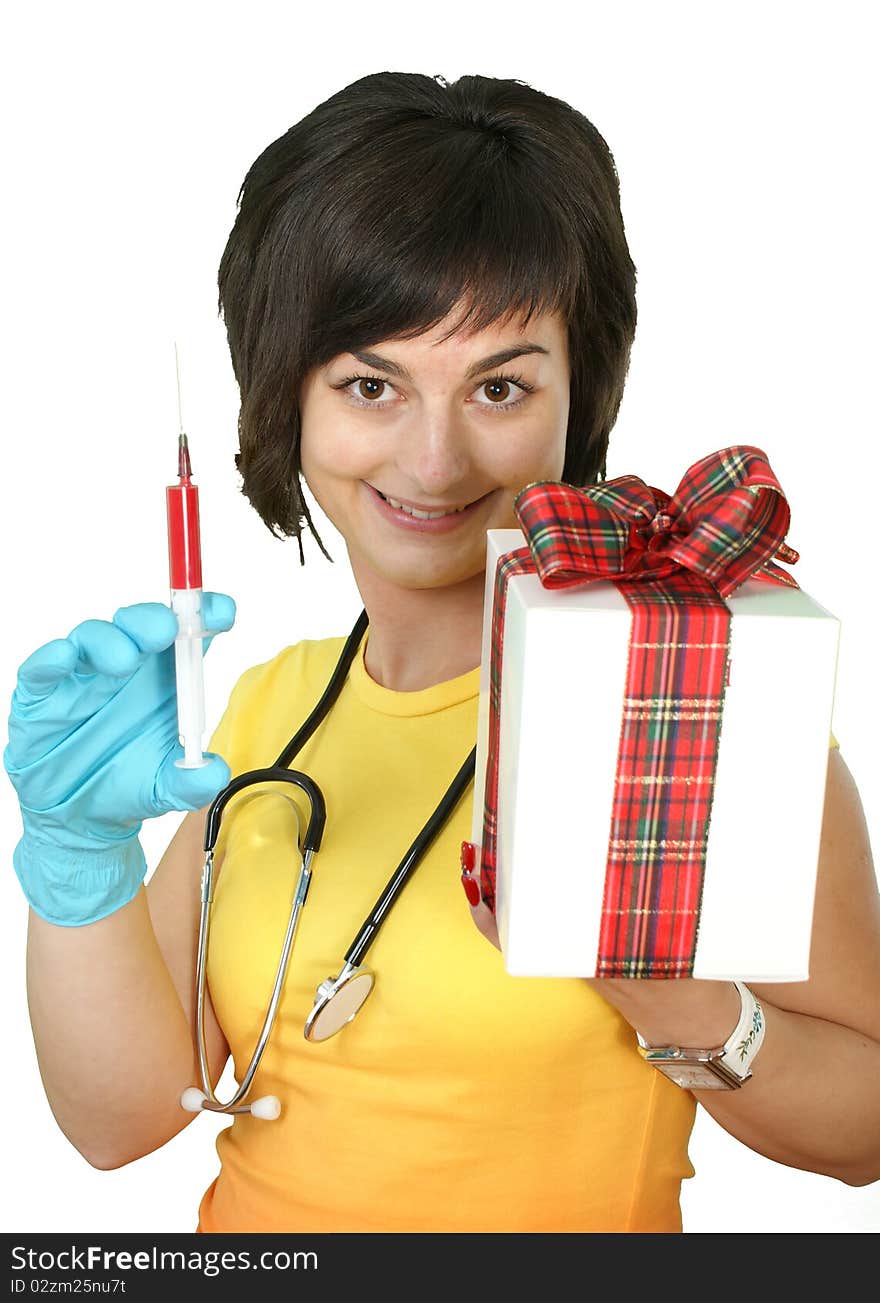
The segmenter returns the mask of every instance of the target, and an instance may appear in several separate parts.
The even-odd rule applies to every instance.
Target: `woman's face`
[[[570,378],[566,324],[561,314],[534,316],[524,331],[519,321],[438,342],[452,324],[451,316],[417,339],[379,341],[366,352],[341,354],[305,377],[300,400],[302,472],[313,497],[344,538],[356,578],[368,568],[373,578],[403,588],[434,588],[461,583],[485,571],[487,529],[517,526],[512,500],[532,480],[559,479],[564,465]],[[384,501],[382,496],[433,513],[446,513],[436,521],[422,521]],[[508,355],[519,348],[531,350],[513,358]]]

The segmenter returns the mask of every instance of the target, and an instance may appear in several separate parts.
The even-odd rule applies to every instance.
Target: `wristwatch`
[[[762,1006],[752,991],[744,983],[734,981],[742,1003],[739,1021],[724,1045],[711,1050],[670,1045],[650,1046],[637,1031],[639,1051],[644,1059],[682,1088],[693,1090],[722,1089],[738,1089],[752,1076],[750,1066],[763,1041],[765,1024]]]

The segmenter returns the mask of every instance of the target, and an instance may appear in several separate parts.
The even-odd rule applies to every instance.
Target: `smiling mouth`
[[[374,486],[370,485],[375,493],[392,508],[421,519],[436,519],[464,512],[483,500],[487,495],[468,503],[458,506],[447,506],[430,509],[417,507],[403,502],[383,493]]]

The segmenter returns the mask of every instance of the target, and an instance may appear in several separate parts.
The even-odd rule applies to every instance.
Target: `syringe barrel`
[[[202,580],[198,487],[189,481],[166,487],[166,504],[168,537],[170,586],[172,590],[195,589],[201,588]]]

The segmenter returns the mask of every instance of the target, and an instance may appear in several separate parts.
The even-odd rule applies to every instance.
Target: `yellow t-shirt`
[[[275,1093],[283,1103],[280,1119],[265,1122],[240,1114],[216,1139],[221,1170],[201,1199],[198,1229],[203,1232],[680,1232],[679,1183],[694,1174],[686,1150],[695,1112],[695,1099],[641,1061],[630,1024],[581,979],[511,978],[498,951],[475,929],[459,880],[459,843],[471,835],[472,783],[388,915],[366,957],[377,984],[355,1020],[326,1042],[306,1042],[302,1031],[319,983],[339,971],[346,951],[415,837],[467,757],[476,739],[479,669],[421,691],[396,693],[371,680],[362,661],[369,628],[331,713],[290,764],[316,779],[326,797],[327,819],[277,1018],[249,1098]],[[250,1060],[271,993],[298,865],[291,805],[276,798],[238,799],[228,805],[221,828],[207,972],[214,1009],[232,1050],[238,1081]],[[238,773],[272,764],[327,686],[345,638],[301,642],[241,675],[210,745]],[[297,805],[304,834],[309,802],[297,788],[278,784]]]

